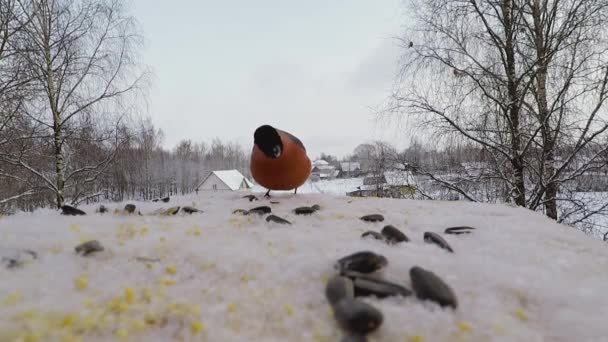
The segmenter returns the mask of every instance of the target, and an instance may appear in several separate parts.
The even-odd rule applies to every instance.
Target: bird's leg
[[[297,194],[297,188],[298,190],[297,186],[294,191],[294,194]]]
[[[265,193],[264,197],[266,198],[270,198],[271,197],[270,194],[270,189]]]

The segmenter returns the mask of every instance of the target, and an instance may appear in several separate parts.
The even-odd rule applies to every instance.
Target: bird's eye
[[[276,158],[280,157],[282,150],[281,152],[281,147],[279,146],[274,146],[272,152],[273,150],[273,154],[275,158]]]

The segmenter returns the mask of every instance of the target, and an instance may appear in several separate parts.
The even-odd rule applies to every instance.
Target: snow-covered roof
[[[214,171],[209,175],[214,174],[225,184],[232,190],[236,190],[240,189],[241,184],[244,180],[248,186],[251,187],[253,186],[253,183],[245,177],[237,170],[217,170],[219,171]],[[209,177],[208,176],[205,180]]]
[[[322,159],[318,159],[312,162],[314,163],[311,163],[315,166],[321,166],[328,165],[330,164],[326,161]]]
[[[318,170],[324,170],[331,171],[335,169],[335,167],[330,165],[318,165],[313,167],[317,169]]]

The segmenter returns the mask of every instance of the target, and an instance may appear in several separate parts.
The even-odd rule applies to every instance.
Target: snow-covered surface
[[[241,189],[243,185],[251,187],[253,183],[247,179],[237,170],[219,170],[211,172],[207,178],[201,183],[200,187],[204,187],[207,180],[214,175],[231,190],[235,191]]]
[[[327,194],[337,196],[345,196],[347,192],[355,191],[358,187],[363,185],[363,178],[359,177],[360,178],[350,178],[326,180],[311,181],[309,180],[298,189],[298,193],[317,194]],[[266,189],[258,185],[253,187],[252,191],[257,192],[265,192]],[[273,191],[270,193],[288,194],[294,191]]]
[[[293,222],[291,227],[268,223],[261,217],[231,215],[234,209],[270,204],[266,201],[250,202],[237,191],[171,199],[170,203],[135,203],[145,216],[95,215],[91,206],[83,207],[90,215],[66,218],[51,210],[0,218],[0,250],[3,256],[17,253],[19,249],[36,250],[40,257],[17,269],[0,268],[0,340],[74,341],[73,336],[83,341],[338,341],[342,334],[337,328],[323,293],[326,280],[334,274],[333,263],[340,257],[366,249],[386,256],[389,262],[383,277],[412,288],[408,271],[414,264],[431,270],[452,286],[460,304],[456,311],[412,298],[364,299],[382,311],[386,320],[369,341],[606,341],[608,246],[572,228],[558,225],[540,215],[521,208],[460,202],[441,202],[364,198],[331,197],[323,194],[275,194],[272,212]],[[447,226],[470,225],[479,228],[472,234],[464,236],[443,235],[455,251],[454,255],[422,241],[424,231],[442,232]],[[395,225],[408,235],[412,242],[389,246],[378,241],[359,238],[365,230],[380,230],[385,223]],[[162,217],[146,215],[161,206],[194,205],[205,212],[189,216]],[[98,239],[107,250],[89,257],[76,256],[73,247],[88,239]],[[319,204],[323,209],[311,216],[297,217],[290,211],[297,206]],[[365,223],[357,218],[363,214],[382,213],[386,219],[384,223]],[[160,258],[159,262],[137,261],[137,257]]]

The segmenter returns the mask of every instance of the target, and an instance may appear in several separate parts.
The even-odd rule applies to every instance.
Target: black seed
[[[275,215],[269,215],[266,219],[267,222],[272,222],[280,224],[288,224],[290,225],[292,223],[287,220]]]
[[[254,214],[262,215],[267,214],[271,212],[271,208],[267,206],[261,206],[249,210],[250,215],[251,214],[256,213]]]
[[[92,240],[81,244],[75,247],[76,254],[77,253],[85,256],[95,252],[99,252],[104,250],[103,246],[96,240]]]
[[[275,201],[270,201],[271,204],[278,204],[281,202]]]
[[[376,279],[369,277],[356,277],[353,282],[356,297],[363,296],[376,296],[379,298],[384,298],[390,296],[402,296],[406,297],[412,295],[412,291],[400,285],[380,279]]]
[[[249,212],[247,210],[241,209],[237,209],[233,211],[233,214],[235,214],[248,215]]]
[[[309,215],[313,214],[316,210],[311,207],[310,207],[302,206],[304,207],[299,207],[293,210],[293,212],[297,215]]]
[[[124,210],[129,213],[130,213],[130,214],[135,212],[136,206],[133,204],[127,204],[126,206],[125,204]]]
[[[440,236],[437,234],[433,232],[425,232],[424,235],[424,240],[425,242],[435,244],[444,249],[452,253],[454,252],[450,245]]]
[[[241,198],[245,198],[249,199],[250,202],[255,201],[259,200],[258,199],[255,195],[249,194],[251,195],[246,195]]]
[[[387,242],[392,243],[408,242],[410,240],[409,239],[405,234],[395,227],[391,225],[387,225],[382,229],[381,234],[386,238]]]
[[[457,309],[457,300],[453,291],[443,280],[433,273],[417,266],[410,268],[410,276],[412,281],[412,285],[418,298],[425,300],[431,300],[443,306],[450,306]]]
[[[64,205],[61,207],[62,213],[62,215],[78,216],[79,215],[85,215],[87,214],[83,211],[74,207],[68,205]]]
[[[475,228],[467,226],[457,226],[459,227],[454,227],[446,228],[445,231],[446,234],[467,234],[472,233],[473,230],[475,230]]]
[[[369,236],[370,236],[378,240],[383,240],[384,238],[380,233],[373,231],[365,231],[361,236],[361,238],[365,238]]]
[[[15,258],[6,257],[2,257],[1,261],[6,265],[6,268],[11,269],[16,268],[22,266],[23,262]]]
[[[325,295],[329,303],[333,306],[342,300],[349,298],[354,298],[354,293],[353,284],[350,278],[339,276],[334,276],[327,282],[325,291]]]
[[[161,199],[162,202],[167,203],[170,201],[170,197],[168,196],[166,197]]]
[[[193,207],[188,206],[184,206],[181,210],[186,213],[189,214],[198,213],[196,212],[201,212],[201,211]]]
[[[340,301],[334,306],[334,315],[338,323],[345,331],[356,334],[367,334],[374,331],[382,324],[383,316],[379,310],[364,302],[353,298],[347,298]]]
[[[369,215],[366,215],[359,218],[362,220],[368,222],[380,222],[384,221],[384,217],[382,215],[378,214],[373,214]]]
[[[368,274],[360,272],[354,271],[346,271],[341,273],[341,275],[350,279],[354,281],[354,279],[359,278],[369,279],[374,280],[379,279],[377,275],[373,274]]]
[[[10,269],[20,267],[24,265],[28,259],[34,260],[38,259],[38,254],[31,250],[19,250],[14,256],[10,257],[2,257],[1,260],[2,263],[6,264],[6,267]]]
[[[38,258],[38,254],[34,251],[30,250],[24,250],[24,253],[29,254],[31,255],[33,259],[37,259]]]
[[[388,263],[387,259],[383,256],[374,253],[369,251],[361,251],[363,252],[358,252],[340,259],[336,262],[335,267],[342,273],[348,271],[352,271],[364,273],[370,273],[378,270],[387,265]]]

